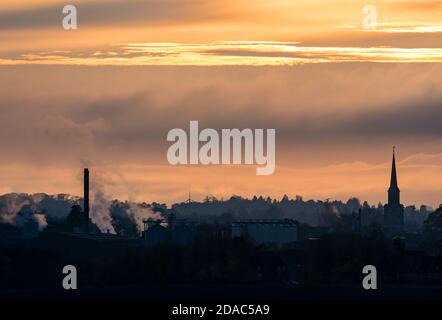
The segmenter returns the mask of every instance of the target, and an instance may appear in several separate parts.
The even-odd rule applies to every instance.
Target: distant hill
[[[280,200],[261,197],[246,199],[239,196],[233,196],[227,200],[219,200],[213,197],[207,197],[202,203],[193,201],[174,204],[170,209],[165,204],[155,203],[137,203],[96,197],[91,199],[91,219],[103,233],[111,227],[115,233],[125,235],[135,235],[140,233],[143,228],[142,220],[148,218],[161,218],[173,212],[178,218],[188,219],[202,223],[227,223],[236,219],[275,219],[288,218],[313,226],[341,227],[346,224],[351,224],[352,213],[362,209],[362,225],[383,224],[383,207],[381,203],[376,206],[371,205],[356,198],[352,198],[345,202],[337,200],[309,200],[305,201],[299,195],[294,199],[289,199],[286,195]],[[65,194],[49,195],[42,193],[33,194],[15,193],[0,195],[0,223],[21,227],[26,219],[30,217],[37,217],[42,228],[64,224],[72,206],[77,204],[83,206],[82,198]],[[410,206],[405,209],[405,220],[407,224],[413,225],[418,229],[422,228],[423,222],[432,210],[424,205],[417,210],[414,206]]]

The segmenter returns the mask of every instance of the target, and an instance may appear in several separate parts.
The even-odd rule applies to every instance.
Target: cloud
[[[218,19],[226,14],[226,10],[223,9],[220,1],[180,0],[117,1],[84,1],[75,5],[77,9],[79,25],[83,27],[93,26],[97,26],[149,24],[157,24],[161,23],[178,24],[185,22],[192,22]],[[0,29],[7,30],[11,30],[37,28],[61,28],[61,22],[63,18],[62,8],[66,4],[59,3],[40,6],[22,8],[0,12]]]
[[[442,66],[436,64],[418,65],[385,65],[354,64],[329,66],[316,65],[288,68],[216,68],[135,67],[129,70],[108,67],[99,69],[64,67],[45,68],[25,66],[15,69],[4,67],[0,81],[3,85],[0,118],[4,124],[0,130],[7,139],[1,141],[3,146],[11,149],[24,143],[34,150],[49,143],[55,152],[70,145],[74,154],[91,152],[98,148],[146,149],[150,146],[164,145],[163,139],[171,128],[188,126],[189,120],[198,119],[202,126],[215,128],[238,127],[276,127],[279,141],[316,143],[324,139],[328,141],[348,137],[368,139],[423,137],[434,139],[441,136],[442,98],[439,87]],[[25,77],[30,73],[42,80],[37,84]]]
[[[294,42],[250,41],[225,41],[220,42],[201,44],[162,43],[131,43],[110,49],[104,52],[77,53],[73,52],[62,53],[58,52],[28,53],[12,59],[0,59],[0,65],[29,64],[57,65],[118,66],[163,65],[218,66],[228,65],[265,66],[296,65],[312,63],[361,62],[404,62],[408,63],[419,62],[442,62],[442,48],[403,48],[381,47],[306,47]]]
[[[114,67],[24,66],[0,67],[0,122],[0,147],[3,151],[0,161],[3,190],[16,191],[81,193],[81,186],[74,177],[80,170],[82,160],[87,160],[111,173],[106,181],[110,195],[124,198],[131,194],[138,200],[174,201],[183,198],[191,187],[197,197],[211,192],[221,195],[262,193],[277,196],[290,192],[307,196],[344,198],[354,195],[381,201],[384,194],[392,145],[398,145],[398,161],[420,154],[435,155],[442,153],[441,124],[442,116],[440,106],[442,98],[439,88],[442,72],[440,64],[384,64],[355,63],[351,64],[320,64],[291,67],[132,67],[128,68]],[[199,120],[200,128],[275,128],[277,133],[276,176],[260,180],[254,177],[255,168],[241,167],[238,172],[232,167],[213,167],[201,168],[169,166],[166,161],[167,133],[172,127],[188,130],[189,120]],[[412,158],[402,164],[400,178],[409,201],[437,204],[437,168],[431,167],[421,159]],[[417,182],[420,173],[425,182]],[[431,158],[434,166],[439,158]],[[364,162],[363,168],[355,164]]]
[[[121,51],[109,48],[109,44],[179,42],[184,50],[184,44],[208,44],[222,41],[245,40],[253,41],[264,40],[286,42],[301,42],[304,48],[326,47],[321,50],[339,47],[346,47],[356,50],[353,55],[360,55],[359,48],[388,47],[395,50],[391,53],[387,50],[376,52],[379,60],[385,61],[387,57],[401,48],[440,48],[442,33],[440,29],[441,11],[436,8],[428,9],[428,1],[410,2],[396,1],[377,4],[379,13],[378,32],[360,32],[363,17],[361,9],[366,3],[362,0],[346,1],[302,0],[298,1],[234,0],[209,0],[85,1],[77,1],[79,16],[79,29],[72,31],[64,31],[61,25],[63,16],[62,9],[66,3],[50,0],[28,1],[0,6],[0,40],[3,44],[0,50],[2,63],[60,63],[83,64],[97,63],[118,65],[137,64],[171,64],[170,55],[156,62],[154,58],[159,54],[151,51],[143,53],[147,58],[128,59],[129,55],[121,55]],[[292,56],[284,60],[286,54],[281,53],[278,60],[269,52],[255,52],[261,59],[248,60],[225,55],[213,55],[208,62],[200,47],[195,57],[187,56],[177,60],[181,64],[230,64],[237,64],[247,60],[250,64],[277,64],[294,63]],[[53,57],[43,56],[40,52],[54,51]],[[71,55],[62,55],[59,51],[74,50]],[[398,9],[389,5],[403,4]],[[23,53],[27,58],[16,59]],[[234,53],[243,55],[237,48]],[[199,58],[202,62],[196,63],[195,58]],[[407,9],[409,4],[414,10]],[[347,61],[349,53],[345,53]]]
[[[418,11],[428,11],[433,13],[438,12],[442,12],[442,4],[437,0],[418,0],[420,1],[412,0],[401,0],[397,1],[389,1],[385,3],[386,7],[395,10],[399,10],[403,12],[407,12],[411,10],[415,12]]]

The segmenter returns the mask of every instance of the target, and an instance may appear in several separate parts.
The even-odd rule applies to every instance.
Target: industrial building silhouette
[[[69,214],[66,219],[66,227],[54,231],[64,236],[81,237],[91,239],[109,240],[136,241],[145,246],[153,247],[167,241],[174,245],[183,246],[191,245],[197,235],[214,236],[221,238],[244,238],[258,244],[265,244],[278,247],[301,240],[307,229],[311,235],[320,235],[326,233],[325,228],[303,226],[303,231],[299,231],[300,225],[296,220],[284,218],[279,219],[269,218],[234,219],[226,226],[209,228],[189,219],[180,218],[173,208],[160,219],[147,219],[143,220],[144,227],[139,238],[129,237],[101,232],[91,219],[90,215],[89,174],[89,169],[84,167],[83,176],[83,208],[77,204],[73,205]],[[400,190],[398,184],[395,149],[393,151],[391,167],[390,185],[388,189],[388,202],[384,205],[383,226],[383,231],[386,238],[391,238],[404,235],[404,206],[400,202]],[[29,239],[38,237],[40,233],[39,226],[33,216],[36,212],[31,214],[23,226],[23,234],[21,235],[16,231],[0,232],[0,241],[7,239],[12,241],[20,239]],[[363,214],[360,208],[351,215],[351,232],[363,234]],[[191,206],[198,205],[195,201],[184,204]]]

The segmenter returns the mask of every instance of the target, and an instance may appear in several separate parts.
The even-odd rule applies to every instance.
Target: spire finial
[[[191,203],[192,202],[191,195],[191,189],[189,189],[189,194],[188,203]]]
[[[396,146],[391,147],[393,148],[393,156],[395,153]]]

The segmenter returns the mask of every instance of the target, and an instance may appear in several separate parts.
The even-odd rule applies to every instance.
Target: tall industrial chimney
[[[89,233],[89,172],[88,168],[84,168],[84,211],[86,222],[85,226],[86,228],[86,233]]]

